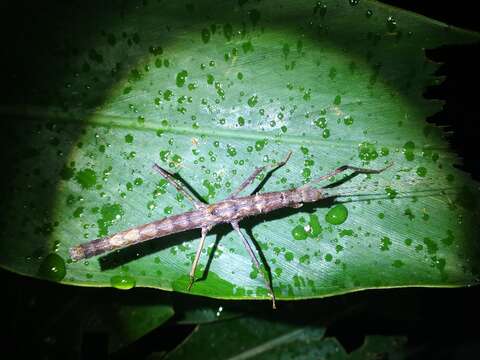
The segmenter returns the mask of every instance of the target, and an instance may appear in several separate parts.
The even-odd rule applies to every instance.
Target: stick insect
[[[244,234],[240,228],[239,222],[246,217],[268,213],[278,209],[287,207],[300,208],[305,203],[313,203],[334,196],[327,193],[324,187],[316,188],[312,186],[347,170],[351,170],[355,173],[374,174],[381,173],[393,164],[391,164],[381,169],[369,169],[346,165],[342,166],[327,174],[313,180],[309,183],[294,189],[273,192],[257,193],[246,196],[238,196],[242,191],[254,182],[255,178],[264,170],[269,174],[287,163],[292,153],[291,150],[284,160],[272,165],[257,167],[249,177],[244,180],[239,187],[224,200],[213,204],[207,204],[198,199],[169,172],[157,164],[153,164],[153,169],[166,179],[180,193],[193,204],[195,210],[163,218],[143,225],[137,226],[103,238],[98,239],[70,248],[70,257],[76,261],[98,255],[106,252],[123,248],[145,241],[197,228],[201,228],[201,238],[189,273],[190,279],[187,290],[190,290],[195,281],[195,273],[208,232],[215,226],[222,223],[229,223],[239,236],[255,268],[262,274],[265,285],[272,300],[272,307],[276,309],[275,296],[270,279],[261,268],[260,263],[253,249],[251,242]]]

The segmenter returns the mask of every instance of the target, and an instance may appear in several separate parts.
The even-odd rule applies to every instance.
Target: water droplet
[[[87,189],[89,189],[96,185],[97,177],[95,171],[94,171],[90,169],[84,169],[79,171],[78,171],[75,176],[75,180],[80,184],[82,188]]]
[[[407,161],[413,161],[415,157],[414,150],[415,150],[415,146],[414,142],[410,141],[406,142],[408,143],[405,143],[402,150]]]
[[[232,145],[227,145],[227,151],[228,155],[232,157],[236,156],[237,152],[235,148],[236,147],[230,146]]]
[[[371,9],[367,9],[366,13],[366,17],[369,18],[371,18],[373,14],[373,11]]]
[[[207,188],[208,192],[207,198],[211,199],[215,198],[216,191],[214,186],[209,180],[205,179],[202,184],[203,184],[203,186]]]
[[[294,254],[291,252],[287,251],[284,255],[285,259],[290,262],[291,261],[294,259]]]
[[[188,76],[188,72],[185,70],[183,70],[178,73],[177,72],[176,79],[176,83],[177,87],[183,87],[185,83]]]
[[[78,218],[82,216],[84,212],[84,207],[79,207],[74,211],[73,216],[76,218]]]
[[[392,245],[390,238],[385,236],[381,238],[381,244],[380,248],[382,251],[386,251],[390,249],[390,245]]]
[[[150,210],[154,210],[156,207],[156,205],[154,201],[149,201],[147,204],[147,208]]]
[[[163,48],[160,46],[150,46],[149,48],[149,52],[154,55],[157,56],[162,55],[163,53]]]
[[[393,199],[396,198],[396,197],[398,193],[396,190],[388,186],[385,188],[385,192],[387,193],[389,199]]]
[[[40,266],[38,271],[38,275],[49,280],[54,281],[61,281],[65,277],[66,273],[66,269],[65,262],[62,257],[54,253],[52,253],[45,257]]]
[[[404,215],[408,217],[410,221],[413,221],[415,218],[415,216],[410,208],[407,208],[406,210],[405,208]]]
[[[247,41],[249,42],[245,42],[242,44],[242,48],[245,54],[249,52],[253,52],[254,51],[253,44],[252,45],[251,41]]]
[[[359,154],[359,158],[364,161],[368,161],[376,159],[378,157],[378,153],[374,144],[372,143],[367,142],[363,142],[359,144],[358,150]]]
[[[352,6],[355,6],[359,4],[360,0],[349,0],[349,4]]]
[[[327,124],[327,119],[324,117],[320,117],[314,121],[314,124],[318,127],[324,129],[326,128]]]
[[[442,243],[448,246],[452,244],[455,238],[452,231],[451,230],[447,230],[447,237],[442,239],[441,238]]]
[[[293,228],[291,232],[294,239],[297,240],[303,240],[307,239],[308,235],[307,231],[305,230],[304,226],[300,225],[297,225],[297,226]]]
[[[250,107],[254,107],[257,103],[258,102],[258,98],[257,95],[253,95],[255,96],[250,97],[247,102]]]
[[[354,120],[352,116],[348,115],[343,118],[343,121],[345,125],[349,126],[353,124]]]
[[[170,167],[176,166],[176,167],[180,166],[183,160],[183,159],[180,155],[176,154],[174,154],[171,159],[172,160],[169,164]]]
[[[403,266],[404,264],[405,263],[401,260],[395,260],[392,264],[393,267],[399,268]]]
[[[313,12],[315,14],[319,13],[318,14],[323,18],[326,14],[327,10],[327,5],[322,3],[321,1],[318,1],[315,6]]]
[[[417,175],[421,177],[425,177],[427,173],[427,169],[424,167],[418,167],[416,171]]]
[[[167,150],[163,150],[159,152],[160,159],[164,162],[166,162],[168,159],[171,153],[171,151]]]
[[[389,16],[387,19],[386,23],[388,31],[390,32],[394,32],[396,30],[397,24],[396,20],[393,16]]]
[[[423,240],[423,242],[426,246],[427,247],[427,251],[429,254],[433,254],[437,252],[438,250],[438,246],[436,242],[431,239],[427,237],[426,236]]]
[[[333,256],[329,253],[328,252],[325,256],[325,260],[328,262],[331,262],[333,258]]]
[[[98,229],[98,233],[99,237],[107,235],[109,227],[122,217],[124,213],[122,206],[119,204],[104,204],[101,209],[101,218],[97,220]]]
[[[266,140],[257,140],[255,143],[255,150],[257,151],[261,151],[264,147],[266,144]]]
[[[330,209],[326,215],[325,218],[328,223],[335,225],[339,225],[345,222],[348,216],[348,209],[344,206],[345,205],[339,204]]]
[[[339,105],[341,104],[341,97],[340,95],[336,95],[334,99],[333,104],[338,106]]]
[[[124,290],[128,290],[133,288],[136,284],[136,282],[134,278],[130,276],[126,275],[115,275],[110,278],[110,282],[111,286],[117,289]]]
[[[125,142],[128,143],[132,143],[134,139],[134,138],[131,134],[127,134],[125,137]]]
[[[211,85],[214,83],[214,79],[215,80],[213,75],[211,74],[207,74],[207,82],[210,86]]]
[[[302,176],[306,179],[308,179],[310,177],[311,173],[311,169],[309,168],[304,168],[302,171]]]
[[[240,126],[244,126],[245,123],[245,119],[241,116],[239,116],[237,120],[238,125]]]

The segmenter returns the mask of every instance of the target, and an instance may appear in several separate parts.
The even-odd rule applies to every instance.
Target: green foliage
[[[206,202],[222,200],[259,165],[281,160],[290,149],[294,154],[288,165],[277,171],[264,185],[262,191],[280,190],[303,184],[344,164],[380,168],[393,161],[394,166],[380,175],[354,177],[330,192],[352,195],[337,198],[343,213],[334,213],[330,202],[246,220],[243,225],[261,250],[271,269],[273,286],[279,300],[322,297],[371,288],[418,286],[461,286],[478,283],[478,185],[452,166],[458,159],[449,150],[440,130],[425,123],[425,118],[440,110],[441,103],[421,97],[426,86],[440,80],[432,75],[438,66],[427,60],[423,50],[445,44],[477,41],[479,36],[367,0],[353,7],[345,1],[305,1],[248,3],[244,5],[206,1],[191,3],[150,1],[138,7],[123,2],[83,9],[52,41],[66,55],[60,58],[54,51],[40,53],[36,80],[30,88],[11,93],[11,99],[1,108],[2,120],[9,121],[15,161],[11,173],[13,185],[2,226],[4,233],[0,248],[0,266],[19,273],[82,286],[148,287],[185,292],[190,269],[200,232],[181,233],[76,264],[68,260],[68,247],[192,208],[189,204],[150,168],[154,161],[183,177]],[[231,299],[267,298],[266,290],[236,234],[222,226],[211,233],[196,276],[207,275],[190,290],[194,294]]]

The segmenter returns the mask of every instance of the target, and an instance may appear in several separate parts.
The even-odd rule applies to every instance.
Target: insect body
[[[380,173],[391,165],[379,170],[360,168],[347,165],[338,168],[332,172],[317,179],[303,186],[289,190],[263,193],[240,197],[237,195],[253,182],[258,174],[267,168],[266,166],[258,168],[226,199],[211,205],[201,202],[167,171],[156,164],[152,167],[157,171],[182,194],[194,204],[195,210],[171,216],[117,233],[110,236],[94,240],[71,248],[70,253],[72,260],[80,260],[149,240],[197,228],[201,228],[201,239],[190,272],[189,290],[195,281],[195,271],[199,261],[207,233],[215,226],[222,223],[230,223],[234,229],[239,235],[254,265],[263,276],[275,309],[275,296],[270,282],[267,276],[261,271],[259,262],[248,239],[240,229],[239,223],[243,218],[273,211],[277,209],[288,207],[300,208],[304,203],[312,203],[332,196],[325,193],[323,188],[316,188],[311,185],[331,177],[346,170],[352,170],[357,173]],[[284,165],[290,157],[291,151],[284,160],[274,165],[271,172]]]

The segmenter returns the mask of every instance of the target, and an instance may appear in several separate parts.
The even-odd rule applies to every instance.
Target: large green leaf
[[[368,0],[352,6],[346,1],[277,1],[226,3],[211,2],[150,2],[134,5],[118,2],[74,8],[75,18],[54,17],[48,27],[29,35],[47,43],[45,47],[31,44],[36,56],[24,79],[5,99],[0,112],[9,132],[6,173],[12,173],[12,184],[4,194],[6,211],[2,224],[3,240],[0,245],[0,265],[15,272],[76,285],[128,287],[141,286],[186,292],[189,269],[200,237],[198,231],[179,234],[78,263],[68,261],[68,247],[169,215],[189,210],[192,206],[150,168],[155,161],[179,174],[207,201],[213,202],[223,199],[258,166],[279,160],[293,149],[292,159],[263,185],[264,192],[300,185],[343,164],[380,168],[391,161],[395,165],[380,175],[354,177],[342,185],[345,192],[367,195],[339,198],[349,212],[345,222],[335,225],[331,219],[333,204],[329,202],[251,219],[243,223],[270,265],[276,297],[283,299],[321,297],[369,288],[411,286],[460,286],[478,283],[478,228],[477,185],[452,165],[459,160],[449,150],[440,130],[424,122],[426,117],[438,111],[442,103],[422,98],[426,86],[441,80],[433,75],[438,66],[425,58],[424,49],[446,44],[476,41],[480,36]],[[210,233],[197,275],[207,275],[190,290],[195,294],[224,298],[267,298],[265,287],[236,234],[224,226]],[[53,14],[73,11],[66,3]]]

